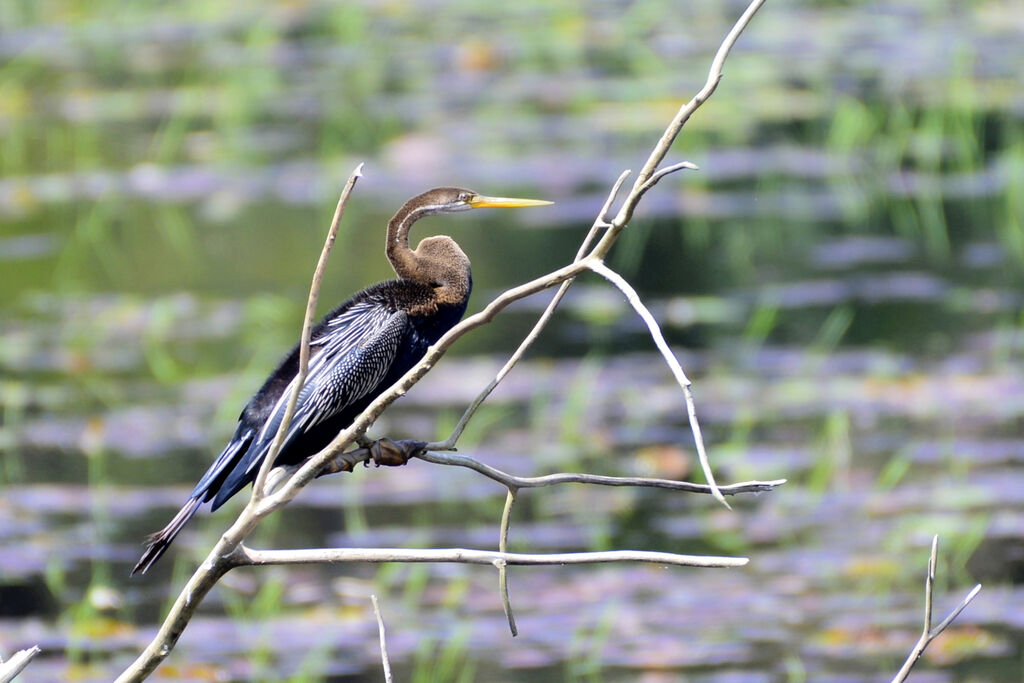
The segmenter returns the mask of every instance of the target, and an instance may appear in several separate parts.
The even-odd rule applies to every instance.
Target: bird
[[[385,253],[398,278],[378,283],[357,293],[331,311],[311,330],[309,370],[298,399],[294,415],[274,465],[297,465],[324,448],[376,398],[398,380],[422,358],[429,347],[457,323],[465,313],[472,288],[470,260],[456,242],[448,236],[425,237],[413,251],[409,245],[409,232],[415,222],[425,217],[482,208],[506,208],[548,205],[550,201],[487,196],[459,187],[439,187],[413,197],[400,208],[387,225]],[[159,559],[203,503],[211,502],[211,512],[255,480],[280,426],[299,366],[299,345],[294,346],[241,411],[234,435],[193,489],[184,505],[163,529],[147,537],[147,547],[130,574],[144,573]]]

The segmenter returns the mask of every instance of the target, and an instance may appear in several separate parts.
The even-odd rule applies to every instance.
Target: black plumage
[[[386,254],[400,279],[378,283],[356,294],[325,316],[311,332],[309,371],[297,403],[295,413],[275,465],[296,465],[322,449],[375,399],[421,359],[427,349],[463,317],[472,287],[469,259],[452,239],[441,235],[424,239],[413,252],[408,246],[410,226],[424,216],[476,208],[541,205],[549,202],[486,197],[460,188],[437,188],[409,200],[388,224]],[[203,502],[211,502],[213,511],[255,479],[279,428],[298,368],[299,349],[296,345],[243,409],[234,436],[197,484],[183,507],[165,528],[149,537],[149,546],[131,573],[145,572],[159,558]]]

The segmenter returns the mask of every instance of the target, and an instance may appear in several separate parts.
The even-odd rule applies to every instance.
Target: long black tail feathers
[[[131,572],[132,577],[138,573],[144,574],[164,553],[184,526],[196,512],[201,504],[201,500],[197,498],[190,498],[169,523],[161,530],[148,536],[147,540],[148,546],[140,559]]]

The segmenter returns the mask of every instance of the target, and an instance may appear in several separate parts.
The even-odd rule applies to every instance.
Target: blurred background
[[[889,679],[919,635],[926,559],[932,533],[941,534],[935,610],[944,614],[979,580],[983,593],[927,652],[915,681],[1020,681],[1024,675],[1024,388],[1021,286],[1024,282],[1024,13],[1010,0],[807,2],[770,1],[740,39],[716,94],[691,120],[668,158],[702,168],[668,178],[647,196],[610,260],[652,307],[691,378],[718,480],[788,478],[779,491],[735,500],[732,513],[707,498],[662,491],[563,487],[521,492],[512,527],[511,549],[532,552],[624,548],[750,556],[748,568],[726,571],[622,565],[512,569],[509,580],[521,636],[510,638],[492,570],[460,566],[346,566],[233,572],[207,599],[159,675],[178,680],[357,680],[381,678],[370,592],[380,595],[397,680],[777,681]],[[480,2],[137,2],[46,0],[0,3],[0,655],[37,643],[44,649],[24,680],[110,680],[142,649],[182,584],[244,501],[198,516],[153,572],[128,580],[145,534],[164,526],[233,430],[239,409],[298,336],[309,281],[339,190],[354,165],[367,162],[327,273],[322,309],[391,273],[383,254],[384,223],[406,198],[436,184],[555,200],[550,209],[431,218],[413,236],[451,233],[474,261],[474,311],[498,292],[568,262],[620,170],[639,168],[673,114],[702,84],[716,47],[744,6],[733,1]],[[581,278],[538,344],[478,414],[460,450],[517,474],[577,471],[701,480],[679,391],[623,297],[597,277]],[[319,481],[257,532],[256,547],[378,546],[495,548],[504,489],[467,472],[415,463],[401,470],[368,469]],[[446,436],[462,410],[514,348],[549,298],[539,296],[461,341],[431,375],[390,409],[373,434],[424,439]]]

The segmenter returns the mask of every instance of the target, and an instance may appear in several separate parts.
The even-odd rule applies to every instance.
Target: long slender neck
[[[426,215],[425,207],[418,206],[411,200],[400,208],[388,224],[386,254],[396,273],[400,278],[419,281],[423,278],[419,272],[419,259],[409,245],[409,233],[412,226],[418,219]]]
[[[472,287],[471,271],[469,259],[454,240],[446,236],[432,236],[421,241],[415,251],[409,247],[409,233],[412,226],[418,219],[438,212],[437,204],[425,204],[420,196],[406,203],[388,223],[386,255],[399,278],[424,284],[433,288],[432,302],[438,304],[466,304]]]

